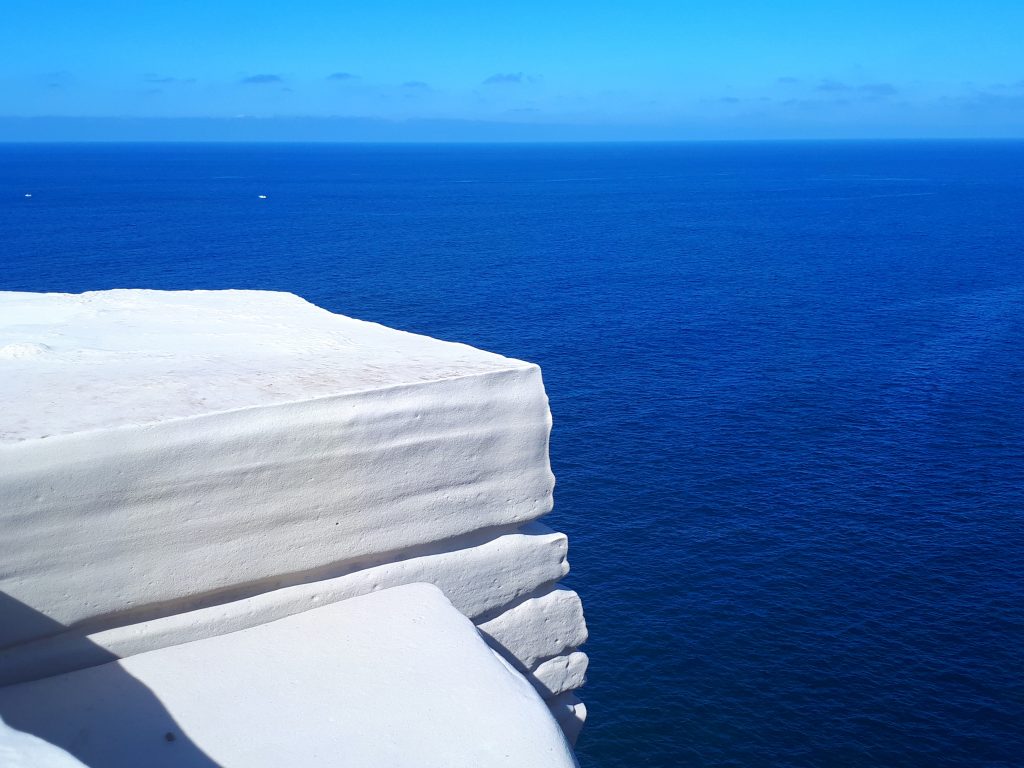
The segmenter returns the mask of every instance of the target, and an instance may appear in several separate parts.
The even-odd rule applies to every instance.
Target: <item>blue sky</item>
[[[540,137],[554,129],[561,138],[755,138],[948,136],[953,137],[1024,137],[1024,2],[951,2],[947,0],[720,2],[427,2],[249,2],[214,0],[155,3],[66,0],[6,0],[0,39],[0,137],[60,123],[72,134],[86,125],[142,125],[157,119],[203,132],[213,126],[258,121],[269,134],[284,137],[299,124],[316,124],[326,136],[385,123],[414,139],[423,126],[459,125],[461,133],[502,129]]]

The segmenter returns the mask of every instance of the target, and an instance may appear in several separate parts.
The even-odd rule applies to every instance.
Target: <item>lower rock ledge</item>
[[[471,624],[434,586],[414,583],[343,601],[246,630],[166,648],[62,675],[0,689],[0,714],[10,728],[42,739],[87,765],[107,767],[272,768],[329,764],[357,768],[435,768],[507,766],[557,768],[577,765],[559,724],[578,712],[569,698],[546,705],[534,689],[494,655]],[[19,734],[0,730],[0,754],[28,754],[41,745]],[[73,765],[60,752],[52,751],[50,766]]]

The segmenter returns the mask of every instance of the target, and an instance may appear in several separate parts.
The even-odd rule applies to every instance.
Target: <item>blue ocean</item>
[[[565,145],[0,145],[0,289],[73,292],[119,287],[289,290],[331,310],[537,362],[542,366],[554,416],[551,455],[558,483],[550,525],[570,534],[571,586],[582,595],[591,632],[589,677],[583,695],[591,713],[577,750],[584,768],[651,766],[826,767],[1024,766],[1024,142],[784,142]]]

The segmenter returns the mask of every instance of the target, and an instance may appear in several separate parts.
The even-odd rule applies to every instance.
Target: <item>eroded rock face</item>
[[[8,685],[258,626],[395,585],[426,581],[438,585],[459,610],[479,624],[492,646],[540,690],[568,734],[576,734],[586,711],[570,693],[582,682],[587,658],[575,648],[587,638],[577,596],[553,586],[567,571],[565,537],[532,522],[550,509],[553,483],[546,450],[551,420],[538,368],[528,363],[331,314],[288,294],[241,291],[209,292],[113,291],[78,295],[0,293],[0,434],[0,593],[0,685]]]

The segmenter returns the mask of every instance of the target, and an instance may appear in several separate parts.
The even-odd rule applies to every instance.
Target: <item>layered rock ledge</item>
[[[587,657],[577,649],[587,638],[579,597],[556,584],[567,572],[565,536],[534,522],[551,508],[553,481],[547,455],[550,415],[538,367],[529,363],[328,313],[290,294],[248,291],[170,292],[128,290],[79,294],[0,294],[0,619],[0,716],[9,721],[12,693],[116,665],[130,672],[135,662],[177,647],[192,649],[173,658],[204,658],[202,649],[257,635],[278,639],[277,624],[300,620],[308,633],[338,631],[328,608],[378,591],[404,594],[379,610],[398,611],[428,594],[402,585],[434,584],[501,658],[505,673],[526,678],[572,741],[586,716],[573,691],[583,683]],[[339,686],[347,673],[332,667]]]

